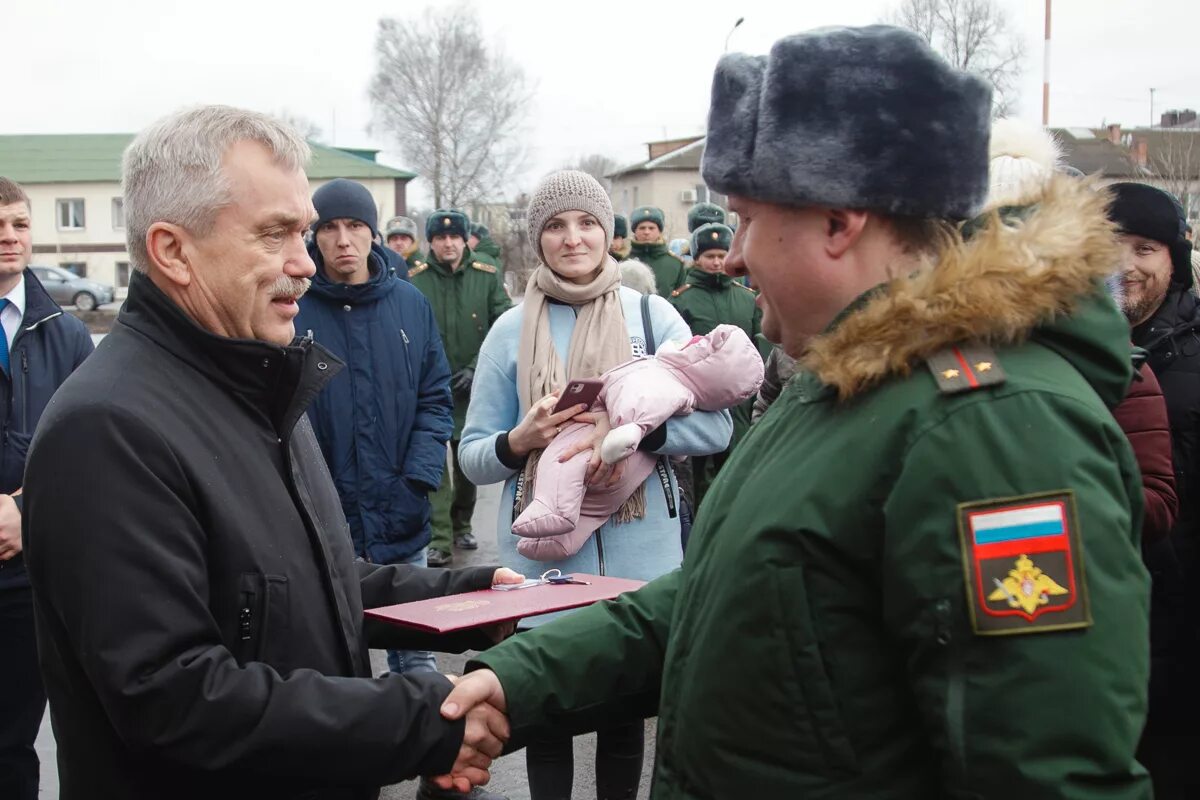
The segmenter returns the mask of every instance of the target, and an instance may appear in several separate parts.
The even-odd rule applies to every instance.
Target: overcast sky
[[[380,161],[407,167],[385,138],[369,134],[370,107],[366,92],[373,66],[373,42],[379,17],[419,15],[427,4],[410,0],[292,0],[286,4],[225,0],[6,0],[2,11],[5,102],[0,105],[0,133],[134,132],[161,115],[188,104],[220,102],[272,112],[284,109],[314,120],[334,145],[384,148]],[[730,39],[730,51],[765,52],[781,35],[823,25],[877,22],[891,5],[887,0],[734,0],[722,3],[668,0],[610,0],[600,3],[487,0],[476,3],[487,36],[522,66],[538,88],[528,126],[531,157],[525,177],[512,193],[531,186],[541,174],[588,153],[601,153],[624,163],[643,159],[646,141],[703,132],[712,70],[736,18],[746,18]],[[1200,108],[1200,3],[1196,0],[1054,0],[1051,123],[1055,125],[1146,124],[1150,121],[1150,88],[1155,87],[1155,113],[1170,107]],[[1028,44],[1019,103],[1020,116],[1040,120],[1044,0],[998,0]],[[412,189],[418,203],[426,196],[418,181]]]

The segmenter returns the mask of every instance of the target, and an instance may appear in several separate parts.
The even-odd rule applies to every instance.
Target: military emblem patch
[[[1084,572],[1073,491],[1058,492],[959,504],[958,519],[969,607],[974,631],[980,635],[997,635],[1051,631],[1087,627],[1092,623]]]

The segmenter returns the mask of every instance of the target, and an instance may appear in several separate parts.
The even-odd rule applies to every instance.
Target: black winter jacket
[[[381,567],[355,561],[340,503],[303,411],[341,363],[309,339],[285,347],[213,336],[192,323],[148,278],[136,273],[117,324],[91,359],[67,381],[47,409],[30,453],[23,523],[42,664],[57,742],[62,798],[369,798],[378,786],[418,774],[446,772],[461,745],[463,726],[443,721],[438,710],[451,685],[440,675],[370,677],[367,648],[461,649],[472,642],[438,640],[363,621],[363,608],[487,587],[490,567],[454,572],[403,566]]]
[[[1173,285],[1155,316],[1133,329],[1133,343],[1149,352],[1148,363],[1161,385],[1168,412],[1179,512],[1171,536],[1143,544],[1145,559],[1152,576],[1151,621],[1151,643],[1152,661],[1149,714],[1146,731],[1150,733],[1193,734],[1200,715],[1200,685],[1195,676],[1200,667],[1200,595],[1196,590],[1200,575],[1200,460],[1200,302],[1192,293]]]
[[[24,316],[10,350],[10,373],[0,372],[0,400],[3,410],[0,459],[0,493],[10,494],[23,486],[26,458],[34,432],[43,411],[58,388],[94,349],[88,329],[78,318],[66,313],[54,302],[31,270],[25,269],[24,274],[26,299]],[[23,556],[19,554],[12,559],[0,562],[0,590],[28,585]],[[18,496],[18,506],[24,498]]]

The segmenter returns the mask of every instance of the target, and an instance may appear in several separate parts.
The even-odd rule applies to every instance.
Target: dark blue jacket
[[[343,360],[347,367],[329,382],[307,411],[338,491],[358,556],[380,564],[395,563],[424,549],[431,539],[429,493],[439,487],[446,459],[446,444],[452,432],[452,401],[449,386],[450,372],[431,307],[421,291],[393,275],[382,247],[374,244],[370,258],[371,279],[363,285],[336,284],[326,277],[322,257],[314,244],[309,251],[318,267],[310,291],[301,301],[295,324],[298,335],[310,331],[314,339]]]
[[[26,300],[24,316],[10,350],[10,372],[6,374],[0,369],[0,399],[3,416],[0,434],[0,493],[10,494],[23,486],[26,456],[38,421],[54,393],[70,374],[95,348],[85,325],[77,318],[64,312],[51,298],[30,269],[24,271]],[[0,562],[0,589],[28,584],[23,557],[19,555],[10,560]]]

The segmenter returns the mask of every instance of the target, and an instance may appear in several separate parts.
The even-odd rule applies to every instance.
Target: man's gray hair
[[[127,243],[133,268],[145,272],[149,265],[146,238],[148,229],[157,222],[170,222],[202,236],[210,231],[221,207],[230,202],[228,181],[222,170],[222,160],[229,147],[240,141],[257,141],[271,152],[276,164],[287,169],[303,169],[312,153],[303,138],[287,124],[260,113],[221,105],[208,105],[180,111],[160,120],[141,132],[124,152],[122,174]]]

